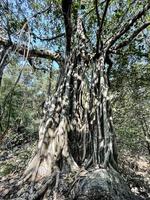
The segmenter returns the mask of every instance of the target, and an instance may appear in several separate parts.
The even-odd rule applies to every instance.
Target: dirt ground
[[[4,197],[9,193],[9,191],[13,189],[14,184],[20,180],[23,172],[32,155],[35,150],[37,142],[37,137],[29,137],[25,134],[20,135],[16,135],[11,136],[12,134],[4,138],[3,142],[1,143],[0,150],[0,200],[8,199]],[[119,149],[119,168],[121,174],[127,182],[133,193],[137,195],[137,197],[141,197],[141,199],[150,200],[150,157],[145,152],[145,154],[138,152],[131,152],[130,150],[124,149],[125,150]]]

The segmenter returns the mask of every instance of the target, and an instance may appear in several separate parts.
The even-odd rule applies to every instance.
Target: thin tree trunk
[[[3,70],[4,71],[6,64],[7,66],[7,62],[8,56],[9,46],[7,47],[5,47],[1,53],[0,62],[0,88],[1,86],[3,74]]]

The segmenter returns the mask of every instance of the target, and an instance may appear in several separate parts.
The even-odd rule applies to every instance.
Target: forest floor
[[[36,148],[37,142],[37,133],[34,134],[34,137],[25,133],[9,133],[3,140],[0,147],[0,200],[7,199],[5,197],[13,187],[14,183],[20,180],[23,172],[25,168]],[[146,153],[141,155],[141,153],[137,152],[132,152],[128,149],[123,149],[125,150],[119,149],[119,164],[120,172],[124,178],[131,189],[132,192],[138,196],[136,197],[141,197],[141,199],[150,200],[150,159]],[[10,200],[14,198],[8,199]]]

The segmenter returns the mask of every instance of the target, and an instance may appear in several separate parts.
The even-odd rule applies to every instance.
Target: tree
[[[114,129],[113,131],[112,113],[110,101],[110,93],[109,89],[110,85],[110,71],[113,66],[113,57],[121,52],[123,48],[127,48],[128,44],[134,40],[138,34],[147,28],[150,24],[147,13],[150,8],[150,3],[147,1],[142,2],[132,1],[112,1],[108,0],[101,2],[95,1],[78,1],[73,3],[71,0],[62,0],[61,5],[62,15],[58,21],[59,23],[64,17],[65,41],[65,47],[63,55],[44,50],[31,49],[24,45],[19,46],[16,50],[20,55],[25,54],[29,61],[34,57],[50,58],[56,61],[60,68],[60,75],[56,87],[55,94],[48,97],[44,105],[44,116],[39,129],[39,140],[37,152],[29,164],[24,174],[24,181],[29,179],[34,183],[48,177],[48,181],[33,195],[31,199],[45,198],[50,195],[54,199],[62,199],[66,196],[59,190],[63,185],[58,184],[58,180],[65,181],[64,175],[76,172],[80,178],[82,171],[85,175],[90,168],[94,170],[99,169],[99,174],[104,173],[104,177],[108,177],[114,185],[113,190],[119,186],[118,183],[123,186],[124,184],[116,171],[118,170],[117,161],[117,153]],[[94,197],[89,197],[90,199],[94,198],[115,199],[117,195],[113,196],[104,191],[94,193],[93,189],[89,189]],[[50,9],[56,12],[54,17],[58,16],[59,9],[55,9],[60,6],[60,1],[51,1],[49,7],[42,12],[46,12]],[[4,46],[10,42],[8,39],[1,38],[0,44]],[[77,197],[76,191],[74,199],[87,199],[88,197],[83,196],[83,190],[81,196]],[[10,48],[16,48],[17,44],[11,40]],[[120,196],[120,199],[128,199],[130,195],[125,192],[127,197]],[[76,186],[76,180],[73,185],[75,192]],[[27,20],[24,25],[24,31],[27,24]],[[113,22],[117,24],[114,28]],[[53,187],[53,194],[50,192]],[[128,190],[125,186],[123,190]],[[146,22],[141,21],[145,18]],[[135,8],[132,12],[133,5]],[[59,38],[57,36],[52,39]]]
[[[115,74],[115,78],[112,82],[111,89],[113,89],[113,93],[115,97],[113,100],[114,101],[113,106],[114,110],[113,115],[114,113],[114,122],[115,128],[117,135],[121,136],[122,142],[124,137],[124,143],[133,150],[137,149],[143,155],[142,149],[146,151],[146,146],[149,153],[149,108],[148,110],[149,105],[149,100],[148,102],[149,96],[149,64],[146,62],[142,63],[138,61],[131,63],[127,63],[127,65],[122,71],[113,69]]]
[[[46,79],[48,78],[49,74],[38,70],[38,71],[34,72],[29,65],[24,66],[22,71],[22,66],[17,65],[15,60],[8,64],[4,74],[2,84],[0,90],[0,135],[1,139],[8,133],[6,132],[13,130],[17,132],[21,126],[28,130],[31,134],[38,131],[38,125],[39,124],[35,123],[42,113],[42,108],[41,103],[45,100],[48,88],[48,84]],[[55,77],[53,71],[53,79]],[[51,88],[53,89],[53,83]]]

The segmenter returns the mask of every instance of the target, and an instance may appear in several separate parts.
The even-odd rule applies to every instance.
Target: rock
[[[123,179],[120,175],[120,174],[113,170],[99,169],[88,173],[86,173],[88,174],[77,183],[76,184],[74,191],[75,197],[74,199],[81,200],[102,200],[100,199],[107,200],[133,200],[135,199],[129,188]]]

